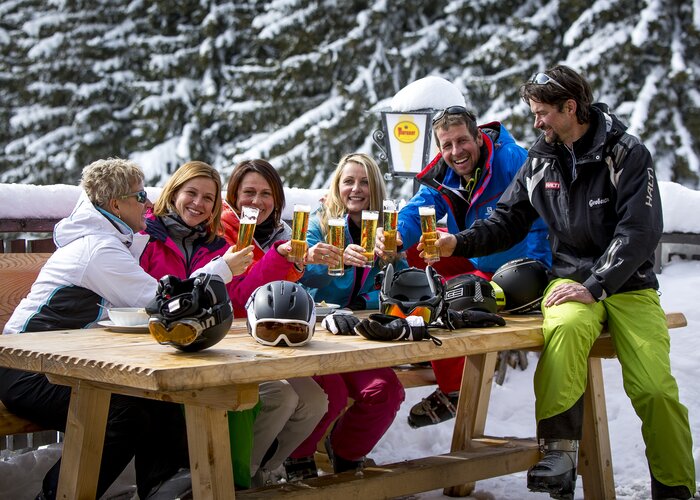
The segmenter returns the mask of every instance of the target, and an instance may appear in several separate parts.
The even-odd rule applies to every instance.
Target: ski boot
[[[550,497],[561,500],[573,500],[576,480],[576,471],[578,452],[578,440],[546,439],[540,441],[544,456],[539,462],[528,470],[527,479],[527,487],[532,491],[549,493]]]
[[[668,486],[658,481],[652,474],[651,477],[652,480],[651,485],[652,500],[692,500],[693,496],[686,486],[681,485],[677,486]]]

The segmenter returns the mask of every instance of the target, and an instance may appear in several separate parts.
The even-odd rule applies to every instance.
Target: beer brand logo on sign
[[[416,141],[419,137],[420,133],[418,128],[413,122],[405,121],[400,121],[394,128],[394,135],[397,140],[403,143],[411,143]]]

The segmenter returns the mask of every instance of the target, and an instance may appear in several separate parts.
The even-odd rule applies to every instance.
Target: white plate
[[[318,303],[316,303],[316,314],[317,318],[325,316],[332,313],[332,312],[340,307],[338,304],[326,303],[325,306],[322,306]]]
[[[111,331],[122,333],[148,333],[149,329],[148,324],[130,326],[116,325],[110,320],[104,320],[102,321],[98,321],[97,324]]]

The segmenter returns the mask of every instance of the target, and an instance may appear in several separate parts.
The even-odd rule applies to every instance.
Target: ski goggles
[[[564,90],[567,91],[565,87],[553,78],[545,73],[541,72],[536,74],[530,82],[539,85],[544,85],[552,83]]]
[[[279,345],[291,347],[301,346],[308,342],[312,338],[314,329],[312,325],[308,322],[295,319],[261,319],[249,324],[249,330],[254,339],[263,345],[270,346],[277,346]]]
[[[462,114],[466,115],[471,121],[475,122],[476,120],[475,116],[468,110],[463,106],[451,106],[446,108],[445,108],[438,112],[433,116],[432,123],[434,125],[440,120],[447,115],[455,115]]]
[[[149,333],[161,344],[170,345],[174,344],[182,346],[186,346],[192,344],[202,333],[204,329],[203,325],[198,321],[190,319],[186,319],[178,320],[169,325],[158,318],[151,318],[149,321]]]
[[[395,303],[386,303],[382,305],[382,313],[400,318],[406,318],[409,316],[417,316],[422,318],[426,324],[430,323],[436,317],[436,312],[434,307],[427,305],[416,305],[406,310],[401,304]]]
[[[136,192],[127,194],[119,197],[121,199],[125,199],[131,197],[135,197],[137,202],[140,203],[144,203],[147,201],[148,197],[147,193],[145,190],[141,190]]]

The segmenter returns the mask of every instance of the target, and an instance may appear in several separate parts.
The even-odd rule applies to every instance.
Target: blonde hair
[[[369,185],[370,199],[370,203],[369,210],[380,211],[380,221],[382,215],[383,205],[383,201],[386,196],[386,189],[382,174],[377,164],[373,158],[366,154],[362,153],[351,153],[342,157],[331,178],[329,192],[324,202],[323,209],[320,214],[320,221],[323,234],[327,233],[328,218],[342,217],[346,213],[346,208],[340,196],[340,180],[343,170],[348,163],[356,163],[363,166],[367,175]]]
[[[132,161],[119,158],[109,158],[95,161],[83,168],[81,178],[81,185],[92,204],[107,210],[109,201],[130,194],[131,186],[144,181],[144,175],[140,168]]]
[[[173,212],[177,213],[173,200],[178,190],[186,183],[194,178],[203,177],[211,179],[214,181],[216,188],[216,193],[214,205],[211,216],[206,223],[209,242],[213,241],[216,236],[221,233],[221,217],[222,209],[221,188],[222,186],[220,174],[215,169],[205,162],[199,161],[188,161],[177,169],[167,182],[154,206],[153,211],[154,215],[159,216],[163,216]]]

